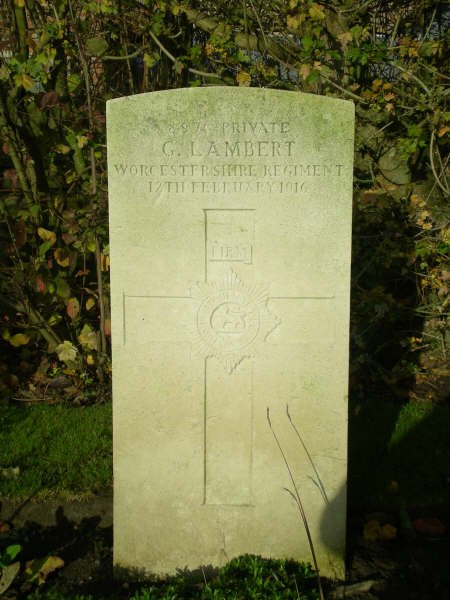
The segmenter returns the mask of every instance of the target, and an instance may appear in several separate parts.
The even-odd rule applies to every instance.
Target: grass
[[[450,501],[450,448],[448,444],[448,433],[450,429],[450,406],[421,403],[412,403],[401,406],[394,403],[372,401],[361,404],[356,414],[350,415],[349,452],[350,497],[353,506],[378,509],[396,504],[397,500],[391,491],[394,485],[407,505],[411,507],[419,507],[435,505],[448,505]]]
[[[76,408],[60,405],[55,406],[39,405],[29,407],[19,406],[0,406],[0,496],[23,499],[36,494],[38,498],[54,495],[65,497],[92,492],[112,483],[112,464],[111,447],[112,433],[110,405],[103,404]]]
[[[445,405],[419,404],[412,403],[401,406],[389,402],[371,400],[352,408],[350,415],[349,450],[349,489],[352,506],[367,508],[380,508],[394,502],[390,490],[392,480],[397,482],[403,498],[409,506],[421,506],[450,503],[450,450],[448,444],[448,432],[450,428],[450,407]],[[0,496],[23,499],[35,494],[41,499],[49,495],[67,497],[93,492],[112,483],[111,420],[111,405],[104,404],[76,408],[61,405],[53,406],[40,405],[32,406],[0,406]]]
[[[261,599],[282,600],[317,600],[319,596],[316,587],[315,575],[309,565],[288,560],[279,560],[263,559],[256,556],[246,555],[234,559],[220,569],[217,575],[208,579],[204,575],[204,580],[200,583],[193,580],[192,576],[181,574],[166,581],[144,586],[133,592],[121,590],[118,584],[116,593],[105,595],[85,596],[87,595],[70,596],[75,600],[102,600],[106,598],[128,598],[132,600],[186,600],[190,599],[207,600],[256,600]],[[67,600],[67,594],[55,590],[45,592],[36,592],[28,596],[28,600]]]
[[[397,405],[393,403],[369,401],[352,408],[350,415],[350,446],[349,487],[352,506],[377,509],[398,504],[398,498],[389,491],[395,480],[402,499],[410,506],[445,505],[449,500],[450,450],[448,446],[448,432],[450,428],[450,406],[415,404]],[[23,499],[32,495],[41,499],[47,496],[77,497],[112,484],[111,431],[111,405],[101,405],[76,408],[61,405],[55,406],[38,405],[30,406],[0,406],[0,496]],[[180,600],[185,599],[214,600],[280,599],[315,600],[319,598],[314,572],[309,566],[291,561],[267,560],[251,556],[244,556],[233,560],[215,575],[197,583],[183,573],[172,580],[123,589],[119,586],[112,594],[104,595],[99,591],[96,595],[70,594],[74,600],[102,600],[106,598],[127,598],[131,600]],[[66,600],[68,594],[55,588],[28,594],[28,600]]]

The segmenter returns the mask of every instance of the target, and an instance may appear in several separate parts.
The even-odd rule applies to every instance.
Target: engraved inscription
[[[313,180],[317,178],[340,178],[345,172],[345,165],[335,160],[303,162],[297,162],[295,158],[298,141],[288,121],[264,121],[220,122],[185,121],[169,123],[158,132],[159,146],[159,157],[154,155],[153,162],[146,163],[122,162],[112,164],[115,176],[138,178],[144,183],[143,189],[154,198],[163,195],[207,194],[219,196],[238,193],[271,195],[302,196],[314,185]]]
[[[206,299],[199,308],[197,316],[197,327],[200,335],[214,352],[229,352],[245,348],[255,339],[259,329],[259,311],[258,307],[243,290],[226,288]]]
[[[254,211],[242,209],[226,210],[205,209],[206,229],[206,259],[213,262],[242,262],[248,264],[252,263],[254,236]]]
[[[246,358],[253,355],[258,345],[264,342],[268,334],[280,323],[280,319],[268,310],[267,304],[269,297],[268,287],[261,285],[248,285],[240,279],[234,271],[230,270],[229,275],[221,282],[199,282],[191,291],[191,296],[199,300],[199,304],[196,319],[198,338],[193,347],[193,351],[196,355],[213,356],[220,361],[229,374]]]
[[[244,262],[250,265],[252,258],[252,246],[248,245],[223,245],[216,242],[211,242],[209,259],[213,261],[221,261],[225,262],[229,261],[234,262]]]
[[[148,328],[147,339],[179,344],[184,335],[191,343],[191,354],[203,358],[204,434],[204,472],[203,505],[251,506],[253,501],[252,482],[252,444],[253,360],[247,360],[271,349],[266,342],[268,336],[281,324],[280,313],[285,323],[297,322],[304,308],[299,301],[306,300],[300,297],[270,297],[268,286],[251,283],[239,277],[229,266],[214,263],[216,255],[220,251],[220,262],[233,262],[236,255],[249,258],[246,265],[238,265],[248,273],[252,272],[250,249],[254,246],[255,209],[204,209],[205,247],[205,281],[196,283],[186,296],[157,296],[137,297],[133,300],[147,305],[147,316],[134,321],[139,324],[130,337],[135,340],[143,328]],[[233,452],[234,460],[233,469],[223,468],[223,453]],[[125,325],[127,313],[123,296],[124,344],[126,344]],[[269,303],[275,301],[277,314],[270,310]],[[187,314],[186,320],[180,319],[180,313]],[[138,311],[130,310],[133,319]],[[222,435],[225,427],[227,432],[226,438]],[[295,312],[294,322],[289,316]],[[162,308],[165,317],[161,320]]]

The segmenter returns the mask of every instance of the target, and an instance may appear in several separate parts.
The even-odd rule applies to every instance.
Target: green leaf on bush
[[[68,315],[71,319],[73,319],[77,317],[80,311],[80,306],[79,302],[77,298],[72,297],[69,300],[66,307],[66,311]]]
[[[39,246],[39,253],[40,257],[44,257],[47,251],[52,247],[53,243],[54,242],[48,241],[44,242]]]
[[[38,235],[43,241],[51,243],[50,244],[50,246],[54,244],[56,240],[56,233],[52,231],[46,229],[42,227],[38,227],[37,231]]]
[[[68,267],[70,264],[70,253],[65,249],[64,249],[59,248],[54,251],[54,257],[58,265],[62,267]]]
[[[28,344],[30,338],[26,335],[22,333],[19,333],[14,335],[8,339],[9,342],[12,346],[17,347],[22,346]]]
[[[157,53],[147,54],[149,53],[144,53],[143,59],[145,64],[148,68],[152,68],[154,66],[159,62],[160,58],[160,57]]]
[[[56,284],[56,292],[58,296],[64,299],[66,299],[70,297],[71,290],[69,285],[66,280],[61,277],[57,279]]]
[[[78,340],[81,345],[85,348],[93,350],[97,350],[97,334],[91,328],[88,324],[85,324],[82,329],[78,336]]]
[[[12,562],[20,552],[22,548],[20,544],[14,544],[7,546],[7,547],[4,553],[9,562]]]
[[[81,77],[76,73],[72,73],[67,76],[67,85],[69,92],[72,92],[80,85],[81,81]]]
[[[86,48],[88,52],[92,55],[96,56],[100,56],[104,54],[108,48],[108,43],[104,38],[98,37],[89,38],[86,42]]]
[[[410,183],[411,178],[411,174],[408,166],[407,161],[396,147],[393,147],[379,158],[379,167],[383,175],[387,180],[399,185]]]
[[[66,340],[64,342],[58,345],[55,349],[57,355],[59,360],[65,363],[71,363],[76,360],[78,350],[70,341]]]

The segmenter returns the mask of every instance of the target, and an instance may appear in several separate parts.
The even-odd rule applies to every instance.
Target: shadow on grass
[[[13,528],[7,533],[0,535],[0,546],[6,546],[13,542],[22,545],[22,551],[18,557],[23,565],[30,561],[48,556],[57,556],[64,561],[64,568],[60,571],[50,574],[49,580],[62,594],[66,593],[67,598],[71,597],[75,590],[79,593],[114,592],[112,580],[112,527],[100,527],[101,516],[84,518],[79,522],[71,521],[65,516],[63,508],[59,507],[56,512],[54,525],[44,526],[34,521],[27,521],[21,528]],[[23,572],[12,587],[14,598],[26,598],[37,585],[29,582]]]
[[[30,583],[23,572],[15,581],[5,598],[41,600],[63,600],[68,598],[101,599],[107,598],[145,600],[161,598],[182,600],[190,598],[217,599],[276,598],[314,600],[318,598],[314,573],[308,565],[289,560],[272,560],[248,555],[236,558],[220,569],[204,566],[194,570],[179,570],[177,575],[164,580],[151,578],[139,569],[112,569],[112,527],[100,527],[100,516],[82,519],[78,524],[65,516],[63,507],[58,508],[54,525],[44,526],[28,520],[22,527],[0,535],[0,548],[17,542],[23,547],[20,558],[22,565],[31,560],[55,555],[64,561],[64,567],[50,574],[44,584],[38,589],[36,583]],[[301,596],[297,596],[297,589],[301,589]]]
[[[450,506],[450,488],[448,477],[450,470],[450,449],[448,443],[448,433],[450,429],[450,406],[440,405],[434,406],[423,404],[408,404],[401,407],[391,403],[373,401],[362,406],[358,414],[351,419],[349,441],[349,503],[351,511],[380,509],[392,507],[397,502],[396,496],[400,495],[410,508],[437,505]]]

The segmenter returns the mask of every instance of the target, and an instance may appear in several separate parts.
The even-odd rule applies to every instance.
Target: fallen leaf
[[[26,562],[25,574],[30,582],[36,581],[38,585],[44,584],[49,574],[64,566],[64,562],[60,557],[54,556],[48,556],[42,559],[36,559]]]
[[[424,535],[433,536],[440,536],[444,534],[447,529],[447,525],[440,520],[439,518],[435,517],[421,517],[414,520],[413,523],[414,529],[419,533]]]
[[[95,299],[91,297],[90,297],[86,300],[85,307],[86,305],[86,310],[91,310],[95,305]]]
[[[398,481],[394,480],[391,480],[388,487],[390,492],[394,493],[394,494],[399,492],[399,485]]]
[[[380,524],[378,520],[370,520],[365,524],[363,532],[363,536],[366,541],[372,541],[377,540],[380,536],[381,532],[381,528]]]
[[[385,540],[392,540],[396,538],[397,536],[397,528],[394,526],[390,524],[386,524],[381,527],[380,535],[381,533],[381,538]]]
[[[18,561],[6,566],[1,569],[0,582],[0,597],[8,589],[14,580],[18,573],[20,569],[20,562]]]

